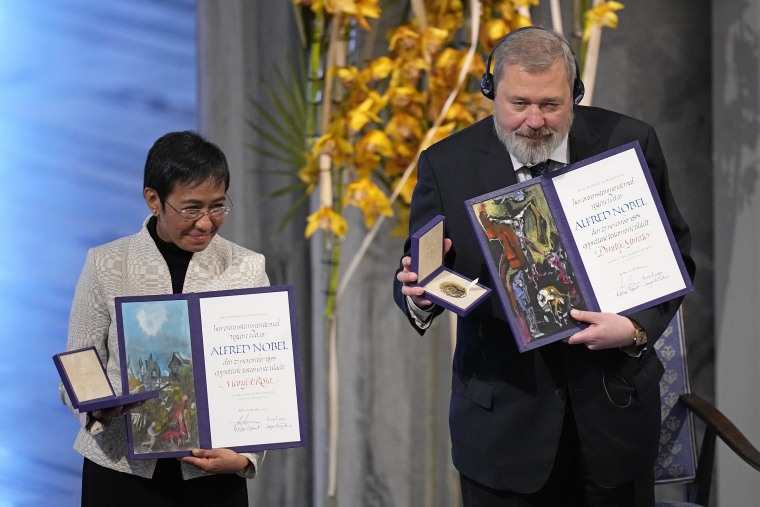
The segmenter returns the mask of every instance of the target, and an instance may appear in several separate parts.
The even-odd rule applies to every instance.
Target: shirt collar
[[[549,159],[559,163],[566,166],[569,160],[568,155],[568,135],[565,135],[561,143],[550,155]],[[510,152],[509,154],[514,170],[517,171],[526,165],[519,160]]]

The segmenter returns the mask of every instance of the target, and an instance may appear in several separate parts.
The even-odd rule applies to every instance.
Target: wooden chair
[[[678,401],[688,409],[689,413],[694,415],[702,421],[705,427],[699,454],[695,477],[686,484],[686,502],[658,502],[656,506],[708,506],[710,497],[714,466],[716,437],[720,438],[736,455],[755,469],[760,471],[760,451],[754,447],[736,426],[721,412],[705,399],[695,394],[681,394]]]
[[[655,468],[656,484],[676,483],[682,485],[684,501],[661,501],[656,503],[656,507],[667,507],[708,506],[710,497],[715,457],[716,437],[720,439],[743,460],[760,472],[760,453],[731,421],[708,401],[697,395],[689,392],[688,377],[682,317],[680,309],[655,347],[666,370],[661,383],[662,428],[659,453]],[[697,459],[694,422],[694,415],[704,424],[704,432]]]

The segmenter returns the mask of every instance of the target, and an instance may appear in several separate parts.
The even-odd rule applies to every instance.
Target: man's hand
[[[583,311],[574,309],[569,313],[573,319],[590,324],[587,328],[571,336],[566,343],[573,345],[584,344],[591,350],[625,347],[633,345],[636,331],[634,326],[630,319],[614,313]]]
[[[423,287],[411,285],[419,279],[417,273],[411,271],[411,257],[405,256],[402,260],[402,269],[397,275],[397,280],[403,284],[402,292],[405,296],[409,296],[417,307],[421,309],[426,309],[432,306],[433,302],[424,297],[425,291]],[[444,254],[450,250],[453,242],[447,237],[444,241]]]
[[[192,449],[192,456],[180,458],[180,461],[194,465],[206,472],[214,474],[226,474],[239,472],[246,468],[250,462],[246,457],[236,452],[229,449],[213,449],[209,450],[199,449]]]

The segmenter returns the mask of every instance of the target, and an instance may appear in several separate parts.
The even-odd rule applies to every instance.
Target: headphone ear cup
[[[487,71],[482,77],[480,86],[482,94],[487,98],[493,100],[495,95],[493,75]]]
[[[585,86],[582,81],[576,80],[573,92],[574,100],[575,105],[580,104],[585,94]]]
[[[573,98],[576,105],[580,104],[584,96],[585,92],[585,86],[581,79],[579,65],[576,59],[575,64],[576,76],[573,85]]]

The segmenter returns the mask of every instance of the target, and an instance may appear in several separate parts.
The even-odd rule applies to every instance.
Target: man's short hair
[[[544,71],[561,59],[565,62],[568,86],[573,90],[577,72],[575,57],[566,40],[558,33],[547,28],[539,27],[526,27],[515,31],[507,35],[503,41],[496,49],[494,55],[494,87],[498,87],[505,65],[518,65],[530,73]]]

